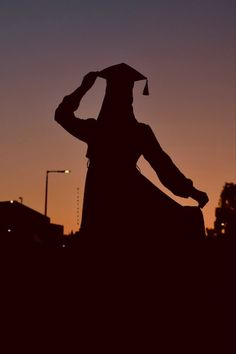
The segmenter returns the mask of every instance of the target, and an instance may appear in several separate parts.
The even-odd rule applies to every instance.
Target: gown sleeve
[[[181,197],[187,198],[190,196],[193,189],[193,182],[189,179],[185,177],[175,165],[167,153],[163,151],[152,130],[148,125],[143,125],[143,151],[142,153],[144,157],[150,164],[157,174],[162,184],[170,190],[174,194]]]
[[[90,139],[93,130],[96,123],[96,120],[92,118],[86,119],[77,118],[74,114],[74,111],[77,110],[79,103],[75,98],[72,93],[71,95],[65,96],[62,102],[60,103],[55,112],[55,120],[67,131],[72,135],[84,142],[88,143]]]

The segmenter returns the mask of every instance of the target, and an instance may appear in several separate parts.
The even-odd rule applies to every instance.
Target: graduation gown
[[[80,234],[94,245],[98,243],[104,247],[139,247],[144,244],[150,248],[154,244],[169,241],[176,241],[180,236],[186,235],[190,232],[186,228],[194,226],[195,231],[199,229],[202,237],[202,216],[199,208],[190,208],[186,209],[165,194],[144,176],[140,172],[136,166],[137,162],[141,155],[148,161],[157,174],[162,184],[176,195],[187,198],[191,195],[193,184],[191,180],[185,177],[175,165],[169,156],[162,149],[150,127],[146,124],[135,122],[125,125],[105,125],[95,119],[81,119],[74,116],[72,105],[68,101],[67,96],[56,111],[56,120],[70,133],[79,139],[87,143],[88,147],[87,154],[89,161],[85,187],[82,221]],[[194,225],[186,221],[186,212],[190,219],[194,219]]]
[[[198,329],[197,319],[200,305],[196,306],[199,301],[195,296],[199,283],[193,269],[199,266],[199,255],[195,240],[202,240],[204,236],[204,224],[201,210],[197,207],[183,207],[164,193],[144,176],[136,166],[138,159],[142,156],[148,161],[157,174],[162,184],[176,195],[187,198],[191,195],[193,184],[191,180],[185,177],[162,148],[149,125],[136,122],[124,125],[106,125],[94,119],[81,119],[74,116],[75,107],[67,97],[57,108],[55,118],[67,131],[88,145],[87,155],[89,163],[86,179],[82,220],[80,235],[82,249],[86,256],[82,258],[85,271],[86,285],[92,297],[89,307],[96,302],[100,305],[93,307],[94,314],[102,308],[102,313],[97,315],[99,319],[106,318],[107,323],[112,323],[121,337],[128,331],[131,339],[133,332],[135,341],[141,338],[149,338],[156,346],[156,338],[164,338],[165,345],[171,336],[173,341],[181,339],[181,334],[185,333],[184,344],[189,337],[193,343],[197,340],[193,335],[193,322]],[[112,328],[107,326],[106,331]],[[178,322],[181,317],[182,323]]]

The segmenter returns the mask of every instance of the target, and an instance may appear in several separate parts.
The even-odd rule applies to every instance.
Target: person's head
[[[98,76],[106,79],[107,83],[106,91],[102,106],[98,118],[99,121],[110,123],[119,123],[123,124],[132,121],[136,121],[134,116],[132,104],[133,102],[133,91],[134,81],[146,79],[143,75],[137,72],[137,71],[126,64],[122,63],[108,68],[101,71]]]

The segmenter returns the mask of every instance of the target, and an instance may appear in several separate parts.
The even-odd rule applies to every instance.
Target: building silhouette
[[[10,200],[12,201],[4,201],[0,202],[0,235],[2,244],[9,247],[16,247],[25,248],[38,246],[55,247],[60,247],[63,243],[64,236],[63,234],[64,230],[63,226],[51,223],[50,218],[29,207],[28,207],[17,201]]]

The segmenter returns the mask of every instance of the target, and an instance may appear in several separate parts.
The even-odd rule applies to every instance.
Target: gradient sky
[[[235,0],[200,0],[196,1],[182,0],[109,1],[47,0],[0,0],[0,39],[1,47],[0,86],[1,104],[0,109],[1,121],[0,140],[1,178],[0,201],[23,197],[24,204],[40,212],[44,211],[45,170],[69,168],[73,172],[68,175],[52,173],[49,177],[48,214],[53,222],[65,225],[65,233],[77,230],[77,190],[79,186],[79,219],[81,214],[84,183],[86,172],[86,145],[68,134],[53,119],[55,109],[63,97],[80,85],[83,76],[89,71],[101,69],[124,61],[149,77],[150,96],[142,96],[143,82],[136,83],[134,94],[134,107],[137,120],[150,124],[164,150],[168,153],[183,173],[194,181],[194,185],[208,193],[211,202],[203,209],[206,226],[213,227],[214,214],[224,182],[236,182],[235,107],[236,80],[235,69],[236,56],[235,45]],[[99,78],[94,86],[85,97],[77,114],[80,118],[97,117],[104,93],[105,82]],[[144,160],[138,162],[142,172],[146,175],[159,187],[170,195]],[[174,198],[184,205],[196,205],[189,199]]]

